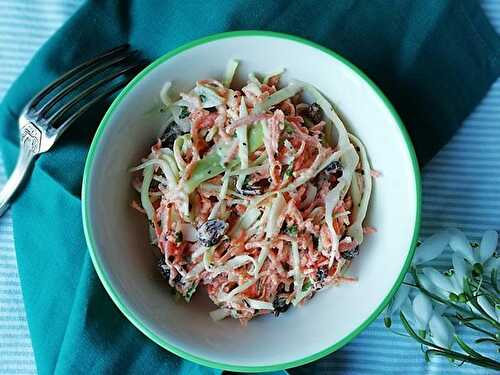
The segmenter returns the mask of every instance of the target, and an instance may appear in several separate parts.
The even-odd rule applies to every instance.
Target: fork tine
[[[54,81],[43,89],[27,104],[26,108],[33,106],[40,102],[46,94],[50,92],[54,88],[68,79],[90,66],[103,60],[116,55],[126,50],[129,46],[128,44],[124,44],[108,51],[88,61],[87,61],[63,74],[60,78]]]
[[[140,67],[144,66],[145,62],[139,62],[124,68],[93,84],[83,91],[78,95],[72,99],[51,116],[48,118],[47,123],[52,126],[54,126],[54,122],[72,107],[80,101],[85,98],[104,85],[109,82],[121,75],[125,74],[134,70]]]
[[[38,110],[35,113],[36,116],[42,116],[48,112],[60,99],[66,95],[72,90],[78,87],[84,83],[88,81],[88,79],[94,76],[112,66],[119,64],[132,56],[137,54],[137,51],[133,50],[121,55],[109,61],[106,60],[102,63],[100,65],[96,64],[95,68],[91,70],[67,86],[55,95],[46,103]]]
[[[76,120],[92,106],[106,97],[112,94],[125,86],[129,81],[123,81],[111,87],[83,106],[79,109],[67,119],[58,127],[56,131],[58,137],[65,131],[68,126]]]

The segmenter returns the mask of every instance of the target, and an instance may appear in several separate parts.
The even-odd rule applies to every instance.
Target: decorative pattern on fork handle
[[[21,129],[21,142],[27,150],[30,150],[33,154],[37,154],[40,151],[42,134],[39,129],[30,122],[26,122],[28,123]]]
[[[130,79],[129,74],[145,66],[144,61],[137,60],[135,51],[128,51],[128,44],[111,50],[74,68],[46,87],[27,104],[19,118],[20,142],[20,151],[15,168],[0,193],[0,217],[8,209],[9,203],[23,181],[36,155],[43,153],[49,150],[69,126],[80,116],[96,103],[123,87]],[[64,97],[71,95],[75,94],[72,98],[63,102]],[[77,93],[77,89],[87,86],[83,91]],[[63,106],[57,107],[58,103]],[[97,80],[93,80],[100,76]]]

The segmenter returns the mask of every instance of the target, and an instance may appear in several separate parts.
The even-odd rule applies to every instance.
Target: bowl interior
[[[190,359],[225,368],[251,369],[298,364],[321,356],[347,342],[377,315],[383,302],[398,283],[403,267],[410,260],[412,243],[417,227],[419,187],[413,152],[394,115],[370,84],[342,61],[310,44],[276,35],[242,33],[212,38],[167,55],[154,63],[122,93],[103,120],[88,157],[84,186],[84,218],[87,237],[96,268],[109,293],[124,312],[139,328],[158,343]],[[131,200],[137,197],[131,187],[131,176],[127,170],[147,154],[150,146],[157,138],[163,115],[158,112],[160,89],[166,80],[172,81],[174,92],[189,89],[197,79],[222,77],[227,61],[231,58],[241,60],[237,78],[242,81],[250,72],[267,73],[286,67],[285,79],[295,78],[314,84],[332,101],[349,128],[364,142],[373,167],[383,175],[376,180],[367,223],[377,228],[377,233],[367,238],[349,272],[360,280],[323,291],[301,308],[291,309],[277,318],[270,316],[256,318],[245,327],[233,320],[213,322],[207,313],[216,308],[203,293],[198,293],[190,304],[176,301],[156,271],[152,248],[148,243],[146,219],[130,207]]]

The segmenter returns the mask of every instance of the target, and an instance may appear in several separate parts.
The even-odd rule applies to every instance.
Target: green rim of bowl
[[[247,30],[221,33],[201,38],[176,48],[154,61],[137,75],[121,92],[113,102],[103,118],[93,139],[86,161],[83,178],[82,191],[82,211],[84,231],[91,258],[98,275],[107,292],[121,311],[139,330],[153,341],[162,347],[181,357],[199,364],[214,368],[234,371],[251,372],[275,371],[298,366],[317,360],[339,349],[352,340],[376,319],[389,302],[400,286],[411,263],[415,250],[420,225],[421,203],[421,187],[419,167],[414,149],[409,136],[402,121],[392,105],[379,88],[358,68],[341,56],[327,48],[305,39],[295,36],[276,32]],[[379,97],[392,115],[398,126],[407,147],[407,151],[412,161],[415,186],[416,204],[416,211],[414,231],[410,248],[400,274],[391,290],[380,304],[364,322],[349,334],[334,344],[319,352],[290,362],[259,366],[233,365],[213,361],[209,359],[193,355],[173,345],[156,334],[128,308],[109,280],[96,251],[96,246],[91,229],[88,201],[91,176],[96,150],[103,133],[111,117],[126,95],[151,71],[174,56],[197,46],[222,39],[235,37],[263,37],[278,38],[296,42],[319,50],[345,65],[366,82]]]

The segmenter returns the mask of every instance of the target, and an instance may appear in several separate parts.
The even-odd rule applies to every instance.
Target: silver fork
[[[25,178],[29,168],[36,156],[49,150],[72,123],[93,105],[124,86],[129,80],[128,74],[145,65],[143,61],[137,61],[136,51],[130,51],[127,45],[122,45],[107,52],[72,69],[50,84],[35,96],[24,108],[18,120],[20,133],[20,149],[16,165],[11,175],[0,193],[0,217],[8,209],[10,201]],[[85,85],[89,86],[79,93],[75,90]],[[99,74],[103,75],[99,79],[92,83],[93,79]],[[65,102],[63,98],[70,96],[72,94],[76,94]],[[51,111],[55,106],[63,105]],[[119,82],[112,82],[119,79]]]

